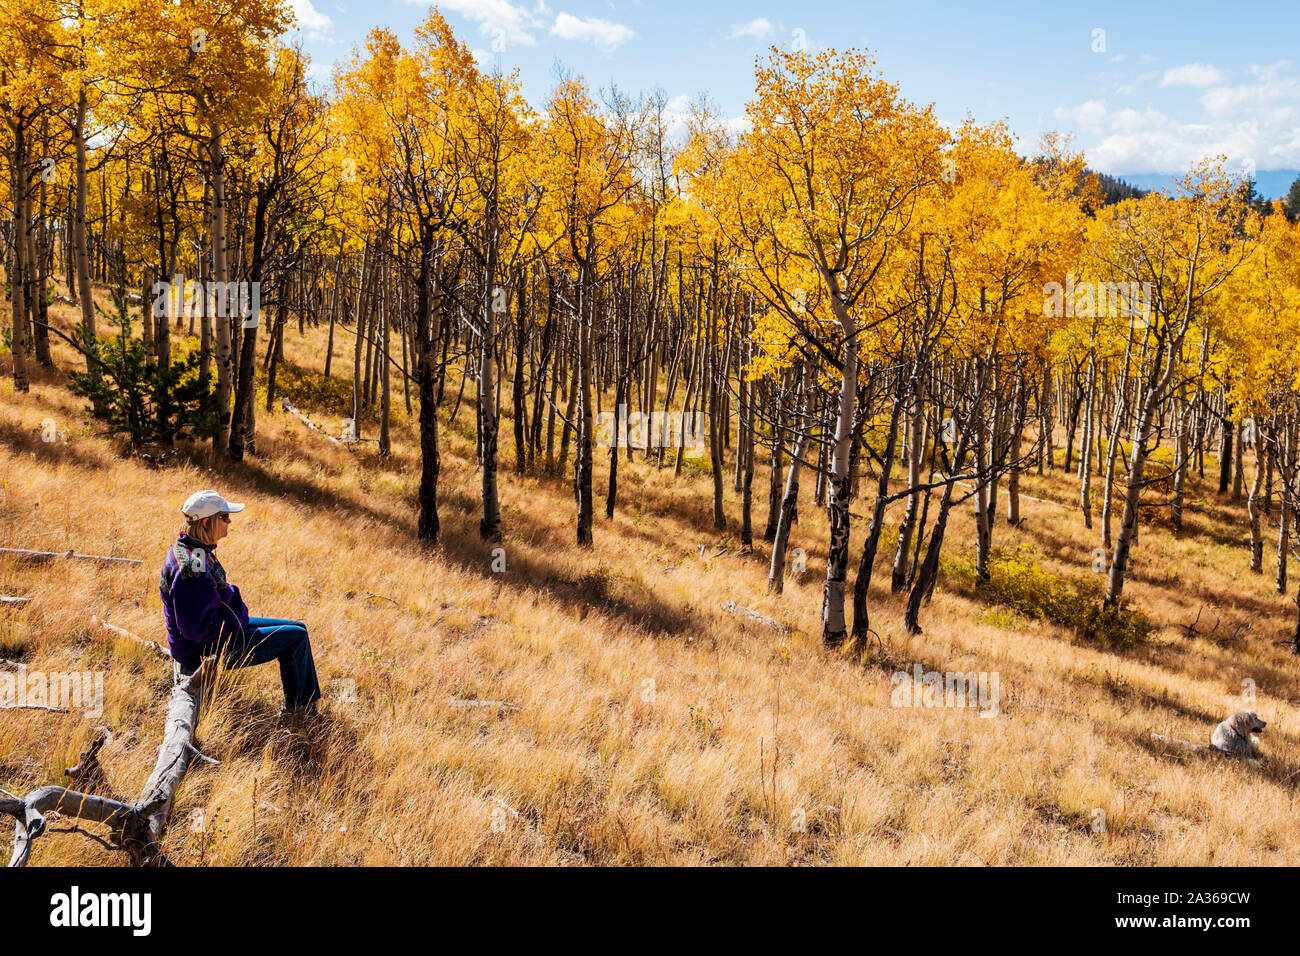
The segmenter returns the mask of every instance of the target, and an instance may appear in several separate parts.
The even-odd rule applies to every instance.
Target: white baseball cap
[[[245,506],[241,503],[229,502],[215,490],[204,490],[195,493],[188,498],[182,508],[182,513],[189,517],[197,519],[207,518],[220,513],[235,513],[243,510]]]

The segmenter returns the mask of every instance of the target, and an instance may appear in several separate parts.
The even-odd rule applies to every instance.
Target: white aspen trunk
[[[858,345],[853,324],[837,295],[833,293],[844,337],[842,376],[835,425],[834,442],[831,453],[828,508],[830,528],[827,562],[827,573],[823,604],[823,641],[831,647],[842,643],[846,636],[844,605],[849,552],[850,525],[849,504],[849,461],[853,436],[858,368]]]
[[[27,229],[27,219],[23,197],[27,191],[24,172],[26,162],[24,130],[19,126],[11,126],[13,137],[11,194],[13,201],[12,265],[10,275],[12,307],[11,314],[11,342],[14,388],[16,392],[29,392],[29,377],[27,363],[28,322],[25,292],[27,263],[23,238]]]
[[[1025,403],[1023,373],[1018,371],[1016,382],[1015,400],[1011,418],[1012,432],[1009,453],[1011,463],[1008,474],[1007,488],[1008,492],[1007,513],[1007,522],[1012,528],[1020,525],[1020,469],[1019,462],[1021,455],[1025,418],[1024,407]]]
[[[1177,418],[1174,462],[1176,469],[1170,506],[1171,523],[1175,529],[1182,529],[1183,504],[1185,489],[1185,478],[1189,463],[1189,438],[1191,414],[1186,402],[1181,395],[1175,401]]]
[[[796,415],[795,442],[785,481],[784,490],[777,522],[769,571],[768,592],[780,595],[783,591],[785,554],[798,497],[800,472],[808,443],[808,432],[798,427],[798,422],[807,415]],[[804,393],[801,405],[805,413],[810,404],[808,394]]]
[[[391,362],[389,357],[391,317],[396,310],[388,298],[387,284],[381,282],[380,291],[380,320],[382,324],[382,347],[380,361],[382,366],[380,416],[379,452],[385,457],[391,454],[390,418],[391,406],[390,371]]]
[[[580,267],[579,330],[578,390],[581,402],[575,465],[575,494],[578,506],[577,545],[590,548],[593,543],[593,444],[592,331],[595,309],[592,278],[589,273],[590,259]],[[589,256],[592,246],[590,236],[587,245]]]
[[[485,286],[484,307],[482,316],[483,330],[479,361],[480,444],[482,456],[481,481],[481,506],[480,537],[487,541],[498,541],[501,537],[497,476],[498,416],[495,344],[496,335],[495,308],[495,255],[490,254]],[[509,295],[508,287],[502,287],[502,294]]]
[[[1283,595],[1286,591],[1288,572],[1288,554],[1290,546],[1290,524],[1292,516],[1290,495],[1285,488],[1281,497],[1280,507],[1276,577],[1276,592]],[[1280,447],[1281,466],[1284,473],[1295,474],[1291,462],[1291,425],[1289,421],[1284,421],[1283,436],[1279,439]]]
[[[1092,525],[1091,480],[1092,473],[1091,460],[1092,437],[1095,429],[1096,403],[1095,399],[1096,385],[1096,352],[1090,352],[1087,380],[1087,408],[1084,432],[1084,444],[1080,459],[1081,484],[1080,489],[1080,504],[1084,517],[1085,526],[1090,529]]]
[[[212,199],[211,236],[213,255],[213,281],[224,284],[229,282],[229,270],[226,233],[226,183],[221,125],[215,120],[210,123],[209,155],[212,166]],[[233,362],[231,319],[228,314],[220,314],[211,318],[215,325],[217,380],[216,396],[217,428],[213,444],[214,452],[219,459],[226,456],[230,441]],[[231,295],[218,296],[228,307],[221,312],[227,313]]]
[[[908,486],[914,488],[920,484],[925,444],[925,420],[919,376],[911,398],[912,402],[909,418],[907,440]],[[912,538],[915,531],[922,492],[916,491],[907,497],[891,574],[891,593],[900,593],[906,586],[909,556]]]
[[[1261,443],[1257,437],[1255,443],[1255,469],[1247,503],[1250,529],[1250,570],[1255,573],[1263,573],[1263,537],[1261,523],[1261,493],[1265,466],[1260,451]]]
[[[350,438],[359,440],[361,436],[361,422],[363,399],[362,366],[363,332],[366,321],[366,312],[364,307],[367,278],[370,271],[370,245],[367,239],[363,244],[363,252],[358,279],[357,299],[354,305],[354,344],[351,412],[352,430]]]

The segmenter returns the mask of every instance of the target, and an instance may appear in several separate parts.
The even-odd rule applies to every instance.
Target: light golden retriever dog
[[[1211,738],[1211,748],[1224,753],[1234,755],[1254,755],[1257,742],[1251,735],[1265,730],[1266,722],[1262,720],[1251,710],[1240,709],[1216,727]]]

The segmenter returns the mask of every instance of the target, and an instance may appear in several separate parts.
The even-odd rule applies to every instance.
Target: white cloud
[[[589,43],[605,52],[611,52],[633,37],[634,33],[632,29],[624,25],[597,18],[579,18],[566,13],[559,13],[550,31],[551,35],[566,39]]]
[[[1159,86],[1186,85],[1201,87],[1209,87],[1223,83],[1224,77],[1223,72],[1214,66],[1200,63],[1191,63],[1166,70]]]
[[[333,31],[333,24],[330,17],[317,11],[310,0],[289,0],[289,5],[295,17],[297,29],[314,38],[321,37]]]
[[[1218,87],[1207,90],[1201,95],[1201,103],[1208,115],[1215,118],[1230,118],[1246,110],[1254,111],[1267,115],[1280,110],[1294,115],[1294,106],[1300,103],[1300,84],[1293,78],[1271,78],[1260,83]]]
[[[1283,59],[1267,66],[1255,65],[1250,66],[1250,72],[1259,79],[1266,82],[1276,79],[1278,74],[1287,69],[1292,65],[1292,61],[1288,59]]]
[[[744,24],[733,24],[730,31],[729,37],[733,39],[748,36],[760,39],[773,33],[774,28],[771,22],[763,17],[758,17]]]
[[[1073,127],[1085,132],[1098,133],[1103,130],[1107,114],[1106,100],[1090,100],[1072,108],[1058,108],[1054,113],[1055,118],[1069,122]]]
[[[478,25],[480,34],[491,41],[489,50],[473,49],[476,60],[482,63],[511,46],[533,46],[537,43],[535,34],[548,29],[551,36],[589,43],[605,52],[611,52],[633,37],[634,31],[625,25],[597,18],[581,18],[562,12],[556,16],[545,0],[538,0],[531,8],[525,3],[513,3],[508,0],[435,0],[437,7],[444,12],[457,14]],[[429,0],[405,0],[411,4],[425,5]],[[293,0],[306,3],[311,0]]]
[[[438,0],[437,5],[442,12],[451,11],[479,24],[480,34],[493,40],[493,49],[503,49],[507,45],[533,46],[536,40],[531,32],[545,25],[538,17],[547,12],[544,1],[539,3],[535,10],[503,0]],[[425,4],[426,0],[406,0],[411,3]]]
[[[1228,170],[1253,169],[1264,170],[1300,168],[1300,80],[1284,74],[1290,64],[1283,62],[1250,69],[1257,82],[1204,89],[1198,100],[1200,110],[1191,115],[1173,116],[1149,104],[1144,109],[1114,108],[1103,99],[1088,100],[1076,106],[1057,108],[1052,117],[1062,125],[1079,133],[1090,166],[1105,173],[1184,173],[1191,164],[1210,156],[1225,154]],[[1116,93],[1131,93],[1130,87],[1120,86]]]

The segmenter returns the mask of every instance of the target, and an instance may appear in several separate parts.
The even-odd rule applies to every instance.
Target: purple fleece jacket
[[[200,663],[205,647],[224,635],[247,632],[250,618],[237,586],[228,583],[223,569],[214,554],[215,545],[206,545],[182,533],[167,554],[160,577],[160,588],[171,656],[183,665],[196,666]]]

